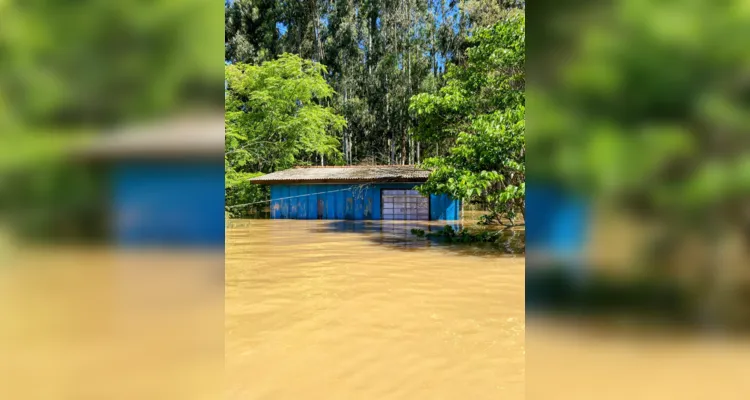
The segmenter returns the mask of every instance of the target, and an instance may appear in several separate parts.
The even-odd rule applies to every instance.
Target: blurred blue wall
[[[196,162],[147,162],[129,161],[114,164],[111,171],[112,199],[111,211],[114,237],[116,244],[128,247],[137,246],[193,247],[224,247],[224,163]]]
[[[579,256],[586,243],[590,217],[590,206],[586,199],[553,186],[528,185],[526,192],[526,239],[527,249],[533,252],[542,252],[546,255],[564,258]]]

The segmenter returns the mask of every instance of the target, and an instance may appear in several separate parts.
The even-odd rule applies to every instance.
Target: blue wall
[[[112,220],[112,231],[116,244],[124,246],[181,246],[218,248],[224,246],[224,165],[220,163],[148,163],[127,162],[113,165],[111,170],[112,200],[111,216]]]
[[[531,211],[526,216],[526,242],[529,250],[547,252],[554,256],[567,256],[579,254],[583,249],[587,239],[590,207],[586,199],[551,186],[529,185],[526,190],[526,209]]]
[[[381,219],[380,189],[413,189],[416,184],[373,184],[360,191],[357,185],[337,184],[315,184],[307,185],[303,184],[283,185],[271,185],[271,217],[277,219],[334,219],[357,220],[377,220]],[[430,195],[430,220],[460,220],[460,200],[454,200],[445,195]]]

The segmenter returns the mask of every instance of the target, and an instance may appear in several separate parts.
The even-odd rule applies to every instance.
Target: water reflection
[[[447,248],[458,253],[494,257],[502,254],[513,255],[521,255],[525,253],[525,230],[503,230],[500,242],[486,243],[448,243],[444,238],[429,235],[422,237],[415,235],[414,230],[420,230],[427,234],[439,232],[449,226],[455,231],[467,228],[474,232],[479,232],[493,228],[481,227],[469,221],[386,221],[318,220],[292,222],[295,220],[273,220],[275,225],[274,229],[298,229],[302,226],[313,233],[354,233],[363,234],[365,239],[377,244],[409,250],[429,248],[437,246]],[[227,228],[247,228],[257,225],[253,219],[228,220]]]
[[[423,248],[432,246],[434,242],[417,237],[412,231],[416,229],[428,232],[435,232],[444,227],[444,225],[438,226],[423,222],[413,221],[404,222],[396,221],[331,221],[316,228],[318,232],[362,233],[376,243],[406,248]],[[459,224],[450,224],[457,229]]]
[[[226,250],[226,348],[227,397],[239,399],[312,399],[341,400],[454,399],[522,399],[524,395],[524,257],[504,255],[501,251],[474,253],[458,249],[469,247],[443,245],[412,236],[410,228],[424,228],[424,223],[382,224],[378,221],[233,220],[228,223]]]

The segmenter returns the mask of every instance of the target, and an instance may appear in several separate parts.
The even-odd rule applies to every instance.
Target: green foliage
[[[513,1],[480,0],[455,2],[436,0],[364,1],[306,1],[236,0],[225,6],[225,60],[229,62],[258,64],[275,58],[284,53],[292,53],[328,66],[324,77],[336,92],[330,103],[348,122],[342,134],[341,147],[345,163],[416,164],[425,155],[440,155],[452,144],[452,140],[429,142],[417,140],[413,133],[415,122],[408,112],[409,100],[415,93],[436,91],[442,84],[444,65],[452,60],[461,63],[466,58],[465,45],[473,23],[483,23],[502,14],[505,9],[519,6]]]
[[[485,114],[508,108],[514,108],[524,104],[525,16],[519,15],[500,22],[489,28],[477,30],[469,42],[470,46],[467,50],[468,59],[465,65],[450,65],[445,76],[445,85],[437,94],[421,93],[411,98],[410,111],[420,119],[416,130],[419,137],[426,140],[437,140],[449,136],[454,137],[472,123],[471,116]]]
[[[225,3],[225,60],[233,62],[258,63],[275,58],[280,53],[280,35],[276,28],[276,23],[280,16],[281,2],[274,0],[236,0]]]
[[[443,240],[449,243],[480,243],[507,244],[509,250],[514,250],[512,252],[523,251],[524,245],[518,246],[512,231],[489,230],[479,231],[475,231],[465,228],[455,230],[451,225],[446,225],[443,229],[433,232],[426,232],[421,229],[411,229],[411,233],[417,237],[422,238]]]
[[[263,173],[257,172],[239,172],[230,166],[228,162],[225,162],[225,205],[227,206],[225,211],[228,217],[240,217],[248,215],[254,212],[260,212],[267,204],[263,201],[270,197],[270,191],[268,187],[264,185],[251,184],[248,179],[263,175]]]
[[[0,224],[8,223],[11,230],[29,237],[54,236],[94,236],[102,233],[101,195],[106,192],[106,182],[80,166],[69,166],[65,157],[70,146],[109,129],[116,124],[126,124],[184,110],[188,107],[220,106],[222,69],[216,61],[221,51],[217,44],[221,36],[219,12],[215,4],[198,0],[114,1],[88,0],[76,3],[41,0],[7,0],[0,3],[0,153]]]
[[[529,172],[530,178],[584,193],[602,208],[617,211],[623,217],[646,225],[635,232],[644,234],[646,244],[635,248],[638,260],[630,266],[640,270],[650,278],[674,280],[689,288],[692,312],[712,325],[741,317],[747,322],[746,250],[750,239],[748,204],[750,197],[750,142],[747,135],[750,122],[750,88],[747,38],[750,33],[750,12],[746,1],[730,0],[721,2],[640,0],[607,2],[589,10],[584,5],[569,14],[560,7],[539,25],[549,30],[530,47],[551,55],[543,65],[534,66],[539,76],[547,76],[530,91],[535,127],[528,144],[532,149]],[[562,38],[545,50],[548,37]],[[573,18],[574,24],[555,24]]]
[[[522,14],[497,23],[489,29],[479,29],[471,39],[466,65],[452,65],[446,75],[446,85],[436,94],[423,93],[412,97],[410,108],[419,121],[417,129],[419,139],[438,142],[455,136],[455,143],[446,156],[430,158],[424,161],[424,166],[434,170],[429,179],[420,189],[423,193],[447,194],[453,197],[484,205],[489,212],[480,219],[484,223],[500,223],[511,227],[525,211],[525,111],[524,102],[525,20]]]
[[[411,233],[420,238],[425,237],[425,231],[421,229],[418,229],[414,228],[416,229],[411,229]]]
[[[510,15],[522,13],[525,8],[525,0],[466,0],[464,6],[467,11],[472,22],[475,26],[482,27],[492,26],[498,21],[508,17]]]
[[[102,173],[79,165],[68,165],[53,161],[48,163],[37,160],[36,164],[26,167],[22,170],[15,169],[4,171],[2,184],[0,186],[0,216],[13,230],[15,234],[22,237],[40,239],[82,238],[91,239],[103,237],[106,227],[105,192],[101,190],[104,182]]]
[[[341,159],[338,135],[346,125],[346,121],[326,105],[335,93],[323,77],[325,66],[293,55],[285,54],[274,60],[265,62],[258,66],[245,64],[226,65],[226,151],[225,155],[227,204],[231,206],[237,204],[264,200],[267,196],[267,190],[251,184],[246,180],[259,174],[292,167],[315,157],[325,157],[329,164]]]
[[[706,225],[747,223],[732,216],[740,215],[750,193],[750,161],[746,131],[750,118],[750,86],[744,72],[748,66],[746,46],[740,39],[750,33],[750,14],[743,7],[743,1],[678,3],[653,1],[626,3],[579,27],[575,34],[566,34],[573,50],[568,60],[550,65],[548,73],[556,79],[531,93],[538,122],[530,145],[534,148],[533,176],[537,179],[557,182],[651,218],[703,231]]]
[[[6,115],[17,123],[80,129],[82,124],[96,125],[170,112],[199,98],[208,96],[216,104],[220,101],[221,69],[215,64],[221,50],[216,46],[222,37],[217,6],[198,0],[169,1],[159,0],[150,2],[86,0],[76,5],[65,2],[8,0],[0,3],[0,60],[0,128]]]

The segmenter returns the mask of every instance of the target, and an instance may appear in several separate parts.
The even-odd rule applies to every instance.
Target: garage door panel
[[[429,199],[415,190],[388,189],[381,192],[382,203],[382,218],[388,220],[429,220]]]

